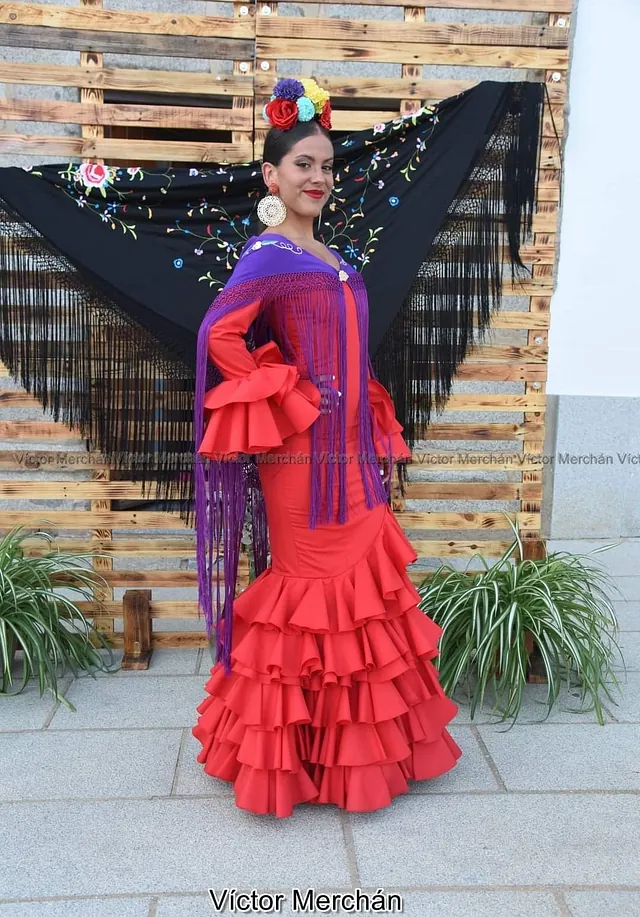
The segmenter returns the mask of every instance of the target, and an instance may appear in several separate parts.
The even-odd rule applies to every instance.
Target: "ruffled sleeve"
[[[391,444],[391,452],[395,461],[405,459],[411,459],[411,452],[401,435],[404,428],[396,418],[394,405],[388,392],[383,385],[369,376],[368,383],[368,393],[370,406],[372,411],[373,429],[373,435],[376,455],[383,457],[388,454],[389,436]]]
[[[206,392],[204,400],[205,418],[205,433],[197,453],[221,459],[239,453],[256,454],[280,446],[287,437],[310,427],[319,415],[320,391],[310,381],[301,379],[297,367],[286,363],[277,344],[271,341],[249,352],[243,336],[259,312],[260,300],[230,312],[211,326],[208,341],[208,355],[221,372],[224,381]]]

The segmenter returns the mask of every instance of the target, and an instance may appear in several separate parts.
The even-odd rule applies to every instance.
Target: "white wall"
[[[551,318],[548,392],[554,394],[640,396],[640,83],[638,79],[640,20],[640,0],[579,0],[570,80],[569,113],[557,287],[551,303]]]

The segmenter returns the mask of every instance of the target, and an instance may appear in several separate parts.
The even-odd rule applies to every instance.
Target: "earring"
[[[285,204],[278,195],[279,190],[277,186],[273,185],[269,187],[269,195],[259,201],[257,212],[258,217],[263,224],[267,226],[276,226],[281,224],[285,219],[287,215],[287,210]]]

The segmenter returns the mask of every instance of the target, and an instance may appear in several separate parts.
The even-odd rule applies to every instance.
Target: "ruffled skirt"
[[[227,677],[221,664],[212,667],[192,733],[203,745],[197,759],[207,774],[233,783],[237,806],[250,812],[288,817],[297,803],[331,803],[350,811],[371,811],[389,805],[394,797],[408,791],[408,781],[431,779],[453,769],[462,751],[445,728],[457,713],[457,705],[443,693],[433,661],[442,630],[418,608],[420,598],[405,569],[418,557],[387,504],[366,510],[358,467],[349,468],[349,522],[308,528],[309,465],[292,463],[260,466],[271,540],[272,565],[234,600],[232,674]]]

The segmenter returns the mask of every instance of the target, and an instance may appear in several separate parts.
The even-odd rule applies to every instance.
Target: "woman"
[[[313,81],[281,80],[264,112],[272,127],[265,141],[262,174],[271,194],[260,203],[259,215],[269,229],[247,241],[230,281],[212,305],[200,329],[196,394],[197,463],[196,468],[198,551],[201,599],[210,625],[214,546],[225,542],[225,604],[217,619],[218,662],[213,666],[193,733],[203,746],[197,758],[209,775],[233,782],[238,807],[257,813],[288,817],[297,803],[331,803],[351,811],[375,811],[409,789],[407,781],[432,778],[452,769],[462,752],[445,728],[458,709],[442,692],[433,663],[441,630],[416,607],[420,599],[405,570],[418,557],[389,508],[389,490],[394,461],[410,459],[390,397],[374,376],[368,353],[368,309],[363,277],[335,253],[315,240],[313,227],[333,191],[333,159],[328,95]],[[248,461],[255,462],[269,533],[272,563],[234,600],[239,540],[249,487],[245,473]],[[261,535],[254,515],[254,538]],[[249,331],[253,350],[244,340]]]

